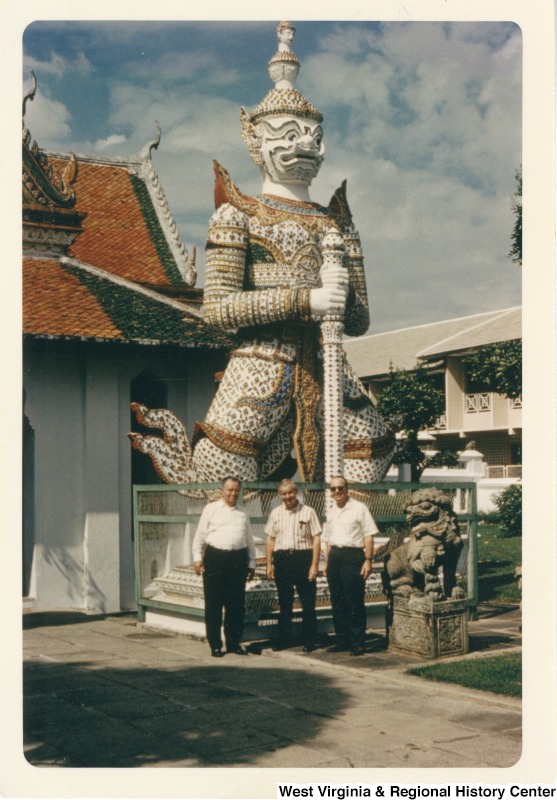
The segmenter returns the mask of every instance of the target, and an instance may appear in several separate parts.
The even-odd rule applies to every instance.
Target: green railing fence
[[[220,496],[220,483],[192,483],[185,484],[133,486],[133,516],[135,547],[136,593],[139,620],[144,620],[147,608],[203,617],[203,605],[201,596],[188,600],[188,594],[173,593],[172,585],[168,590],[168,576],[172,575],[174,588],[181,582],[195,583],[192,568],[192,542],[200,515],[206,503]],[[390,482],[371,484],[351,484],[351,493],[367,504],[379,528],[374,559],[374,569],[366,599],[368,605],[386,603],[386,598],[382,590],[380,575],[384,555],[403,542],[409,530],[403,508],[413,491],[435,485],[451,498],[464,542],[457,569],[459,584],[464,589],[472,616],[478,603],[476,484],[472,483],[407,483]],[[279,502],[276,483],[244,483],[242,487],[242,504],[249,515],[257,544],[259,587],[265,582],[264,566],[265,546],[264,528],[270,511]],[[315,508],[320,519],[324,522],[328,493],[327,486],[322,483],[299,483],[302,500]],[[265,605],[265,601],[252,615],[275,609],[277,603]],[[199,586],[192,591],[200,592]]]
[[[147,608],[203,617],[202,602],[187,600],[159,590],[168,575],[179,573],[186,581],[191,573],[193,539],[200,515],[206,503],[220,496],[220,483],[191,483],[180,485],[145,485],[133,487],[133,514],[136,573],[136,596],[139,619],[143,621]],[[385,604],[386,600],[381,588],[380,573],[384,555],[403,542],[409,530],[403,508],[414,490],[434,486],[451,497],[464,543],[457,569],[459,585],[464,589],[472,616],[478,604],[477,541],[478,520],[475,483],[469,482],[409,484],[398,481],[372,484],[351,484],[351,493],[367,504],[379,528],[374,559],[374,571],[366,599],[368,605]],[[258,562],[258,575],[264,579],[265,526],[270,510],[279,502],[276,483],[244,483],[242,487],[242,503],[249,515],[257,544]],[[327,485],[320,483],[299,484],[299,488],[304,501],[313,507],[324,522],[328,494]]]

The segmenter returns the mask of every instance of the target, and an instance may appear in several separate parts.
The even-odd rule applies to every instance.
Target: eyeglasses
[[[330,487],[330,492],[333,493],[339,492],[343,492],[345,491],[347,487],[345,486],[333,486],[335,487]]]

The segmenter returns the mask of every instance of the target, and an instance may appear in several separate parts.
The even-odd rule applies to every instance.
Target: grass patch
[[[407,673],[433,681],[453,683],[470,688],[511,696],[520,697],[522,693],[522,673],[521,654],[516,653],[475,659],[455,661],[420,667],[408,668]]]
[[[478,578],[479,600],[483,602],[506,602],[519,603],[521,599],[521,593],[514,575],[515,568],[522,563],[522,537],[498,538],[499,526],[495,524],[483,524],[478,526]]]

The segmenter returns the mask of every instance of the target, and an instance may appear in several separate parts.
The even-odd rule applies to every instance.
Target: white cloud
[[[51,51],[49,60],[38,60],[26,54],[23,61],[24,67],[24,78],[29,75],[30,70],[33,70],[37,75],[41,74],[50,75],[61,77],[69,73],[87,74],[91,72],[93,68],[89,60],[83,53],[79,53],[74,59],[68,59],[54,51]]]
[[[313,196],[323,202],[344,177],[348,178],[348,199],[363,240],[374,331],[393,327],[393,314],[401,325],[505,306],[519,302],[520,274],[507,258],[513,221],[509,198],[515,188],[514,173],[521,160],[521,43],[518,28],[509,36],[509,26],[458,24],[446,26],[427,24],[387,25],[379,32],[341,29],[327,40],[328,49],[303,62],[298,83],[304,94],[325,114],[326,160],[316,186],[324,196]]]
[[[94,145],[95,150],[102,151],[107,149],[118,145],[123,143],[127,141],[126,136],[119,134],[113,134],[103,139],[97,140]]]
[[[65,105],[57,100],[45,97],[38,89],[34,98],[26,104],[25,124],[32,134],[40,132],[40,146],[46,148],[59,148],[61,142],[67,139],[71,131],[70,124],[71,116]]]

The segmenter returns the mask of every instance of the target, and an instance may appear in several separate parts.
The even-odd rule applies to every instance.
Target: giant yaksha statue
[[[262,192],[254,197],[246,196],[233,184],[226,170],[215,161],[215,211],[208,226],[204,310],[207,324],[237,334],[237,343],[205,420],[196,425],[192,443],[195,478],[199,481],[213,481],[232,474],[246,481],[274,480],[296,470],[290,454],[293,450],[301,481],[318,481],[324,478],[323,451],[323,394],[322,321],[332,315],[343,320],[345,333],[357,337],[368,329],[369,317],[362,249],[346,198],[345,183],[335,192],[327,208],[310,200],[309,188],[324,159],[322,115],[294,86],[300,65],[290,48],[295,28],[287,21],[278,26],[279,50],[269,63],[269,73],[275,85],[251,114],[241,108],[242,136],[262,176]],[[371,482],[383,479],[395,448],[395,434],[378,413],[343,356],[342,365],[342,407],[340,439],[343,443],[344,475],[352,482]],[[344,253],[339,262],[323,259],[323,239],[334,230]]]

